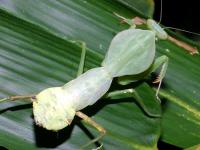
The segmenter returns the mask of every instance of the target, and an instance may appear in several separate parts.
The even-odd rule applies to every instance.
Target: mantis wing
[[[129,29],[121,32],[116,35],[112,41],[110,45],[109,49],[103,62],[102,61],[102,66],[106,67],[113,77],[117,77],[127,75],[134,75],[143,72],[148,69],[153,62],[155,55],[155,35],[152,31],[137,29]]]

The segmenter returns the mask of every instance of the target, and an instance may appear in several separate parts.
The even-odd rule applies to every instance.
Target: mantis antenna
[[[158,24],[160,24],[162,20],[162,16],[163,10],[162,11],[163,1],[161,0],[160,3],[160,16]]]
[[[189,33],[200,36],[200,34],[198,33],[193,32],[182,29],[177,28],[173,27],[163,27],[163,29],[171,29],[180,31],[184,32]]]

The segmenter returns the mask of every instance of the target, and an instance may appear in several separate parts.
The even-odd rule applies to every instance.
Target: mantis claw
[[[152,83],[156,84],[160,82],[161,82],[161,78],[159,74],[154,81]]]

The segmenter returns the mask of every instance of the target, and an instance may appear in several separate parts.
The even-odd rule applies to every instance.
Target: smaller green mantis
[[[98,137],[94,139],[84,146],[87,146],[97,141],[105,135],[106,131],[103,127],[94,121],[89,117],[80,111],[87,106],[92,105],[104,95],[105,95],[109,88],[111,84],[114,77],[121,77],[129,75],[129,77],[120,81],[121,84],[127,84],[133,81],[136,81],[144,78],[152,72],[156,70],[162,64],[162,68],[159,77],[155,82],[159,82],[158,89],[156,95],[158,98],[158,93],[163,79],[165,75],[168,63],[168,56],[162,56],[156,59],[155,58],[155,33],[151,31],[138,29],[128,29],[123,31],[122,31],[115,36],[111,42],[109,49],[102,63],[102,66],[88,70],[87,72],[83,73],[84,62],[86,53],[86,47],[85,43],[81,42],[82,51],[81,56],[80,63],[77,75],[77,78],[71,81],[60,87],[53,87],[42,90],[41,92],[35,95],[21,96],[13,96],[6,98],[0,100],[2,102],[11,100],[24,99],[30,99],[33,103],[33,109],[34,119],[37,125],[41,126],[49,130],[56,131],[62,129],[71,124],[72,120],[73,120],[75,115],[81,118],[88,123],[97,129],[101,133]],[[129,89],[125,91],[124,90],[116,92],[115,95],[117,95],[129,93],[129,94],[135,92]],[[128,78],[132,75],[134,75],[134,78]],[[110,93],[107,97],[114,95]]]

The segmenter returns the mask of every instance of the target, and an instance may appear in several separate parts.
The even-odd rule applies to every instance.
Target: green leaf
[[[161,109],[161,105],[159,101],[156,97],[156,94],[150,87],[147,83],[142,83],[142,84],[135,88],[135,91],[134,96],[136,100],[148,115],[154,117],[161,117],[162,114]]]
[[[14,9],[15,1],[3,1],[1,7],[5,7],[0,10],[0,37],[1,75],[0,73],[1,89],[0,96],[3,97],[22,94],[37,93],[43,89],[54,86],[60,86],[72,79],[76,76],[81,51],[80,47],[69,42],[61,35],[61,32],[56,34],[56,30],[47,29],[45,26],[29,20],[28,19],[22,20],[19,15],[4,11],[6,9],[5,4],[10,4]],[[76,149],[90,140],[87,134],[89,129],[91,134],[97,136],[97,131],[88,127],[79,122],[76,118],[73,125],[57,133],[44,130],[35,125],[33,121],[31,105],[23,101],[17,101],[8,103],[1,103],[0,108],[1,112],[0,121],[0,145],[12,149],[41,149],[45,148],[66,149]],[[106,149],[155,149],[160,132],[160,118],[151,118],[145,115],[141,109],[135,103],[128,99],[119,101],[107,101],[102,99],[96,104],[84,110],[88,115],[92,115],[96,121],[106,128],[107,133],[102,141]],[[50,3],[42,7],[41,3],[46,3],[43,1],[36,1],[40,4],[36,5],[30,1],[18,1],[17,6],[29,10],[35,6],[41,7],[40,10],[43,11],[45,7],[53,3],[58,4],[53,8],[58,11],[63,10],[59,7],[69,7],[68,13],[72,12],[72,6],[82,6],[76,3],[86,4],[79,1],[51,1],[47,1]],[[92,68],[100,65],[104,55],[93,49],[88,49],[85,69]],[[89,30],[82,34],[82,37],[89,37],[90,41],[90,48],[95,47],[95,42],[98,43],[101,41],[89,36]],[[92,28],[96,25],[91,25],[90,30],[97,33],[96,38],[105,39],[100,29],[96,31]],[[80,29],[89,28],[83,24],[94,22],[80,20],[74,19],[80,23],[78,25]],[[94,6],[95,11],[100,10],[102,19],[102,8],[93,4],[94,1],[86,3],[91,7],[90,12]],[[56,26],[51,19],[43,18],[43,21],[47,21],[49,26],[53,25]],[[104,14],[108,14],[117,24],[117,19],[114,19],[113,15],[105,11]],[[109,32],[110,37],[106,43],[108,44],[112,37],[112,32]],[[98,3],[107,7],[104,3]],[[65,16],[65,12],[63,16],[59,14],[61,18]],[[59,25],[55,29],[61,29]],[[75,27],[76,23],[70,27]],[[67,33],[65,36],[71,37]],[[46,138],[50,141],[45,142]],[[50,10],[48,15],[52,14]],[[22,14],[26,14],[26,10]],[[5,137],[9,137],[9,143],[7,138]],[[77,32],[74,28],[74,32]]]
[[[184,149],[185,150],[198,150],[200,148],[200,144],[194,146]]]
[[[32,23],[35,24],[64,39],[72,39],[85,41],[89,47],[98,51],[107,51],[110,41],[115,33],[116,33],[120,30],[118,18],[112,12],[121,12],[120,14],[124,15],[128,15],[131,17],[133,17],[135,13],[131,10],[117,2],[113,2],[112,0],[101,0],[101,2],[94,0],[50,0],[46,1],[36,0],[2,0],[0,7],[11,13]],[[147,16],[151,16],[153,11],[153,0],[140,0],[138,3],[137,0],[132,1],[127,2],[132,3],[136,2],[135,9],[132,7],[135,11],[143,12]]]
[[[167,70],[166,76],[164,79],[164,89],[160,93],[165,99],[163,107],[164,112],[162,122],[163,129],[163,133],[161,139],[166,142],[180,147],[186,148],[199,143],[200,139],[200,126],[199,121],[200,107],[200,103],[198,102],[200,98],[200,94],[198,92],[200,79],[199,76],[199,67],[200,62],[199,55],[192,55],[184,49],[168,41],[159,41],[157,45],[158,55],[166,54],[169,58],[169,66]],[[195,47],[200,48],[196,43]],[[191,43],[188,39],[186,41]]]
[[[56,0],[43,1],[37,0],[1,0],[0,5],[1,10],[0,15],[0,33],[1,69],[0,76],[1,98],[8,95],[23,94],[37,92],[47,87],[61,85],[75,77],[78,65],[80,54],[80,49],[68,43],[66,39],[72,39],[85,41],[91,50],[87,55],[86,65],[86,69],[99,66],[113,36],[118,32],[128,27],[120,24],[118,19],[112,14],[115,12],[126,17],[133,17],[139,12],[123,1],[120,2],[105,0],[98,1],[94,0]],[[161,140],[174,145],[186,148],[198,144],[200,140],[200,127],[199,123],[200,103],[199,104],[200,95],[198,91],[200,88],[199,68],[200,62],[199,55],[192,56],[184,49],[179,47],[168,41],[158,41],[157,46],[157,56],[164,54],[170,58],[167,74],[164,80],[161,95],[166,99],[163,103],[162,134]],[[104,144],[107,149],[146,149],[155,148],[159,133],[158,120],[146,117],[136,105],[129,102],[117,104],[111,101],[112,105],[98,105],[105,102],[101,100],[96,105],[91,107],[91,110],[100,110],[94,117],[95,120],[104,126],[108,127],[109,134],[104,139]],[[17,145],[10,145],[5,135],[6,133],[15,142],[14,137],[18,137],[28,144],[36,146],[35,141],[40,144],[45,142],[42,139],[50,136],[44,130],[34,138],[39,129],[35,127],[35,132],[33,126],[30,109],[24,109],[17,111],[12,111],[8,110],[1,113],[0,130],[2,137],[0,141],[0,145],[18,149]],[[52,143],[59,145],[58,150],[61,147],[74,148],[90,139],[76,125],[71,137],[67,141],[67,137],[63,138],[55,138],[57,134],[50,134],[54,138],[47,144]],[[6,109],[13,106],[23,104],[22,102],[17,102],[13,103],[0,104],[1,110]],[[179,37],[185,41],[189,42],[200,48],[196,43],[188,41],[185,38]],[[121,99],[122,103],[127,99]],[[142,1],[140,6],[144,6]],[[146,13],[142,15],[149,16]],[[65,130],[69,132],[70,128]],[[120,5],[121,2],[125,4]],[[26,20],[24,21],[18,18]]]
[[[106,96],[105,94],[105,98],[115,99],[132,98],[136,101],[147,115],[153,117],[161,117],[162,114],[161,109],[161,104],[159,100],[157,99],[155,91],[146,83],[144,82],[139,85],[133,88],[117,91],[109,92]]]
[[[151,18],[153,16],[154,10],[154,1],[150,0],[139,0],[141,1],[135,0],[115,0],[117,1],[131,9],[135,12],[139,14],[138,15],[142,16],[146,18]]]

